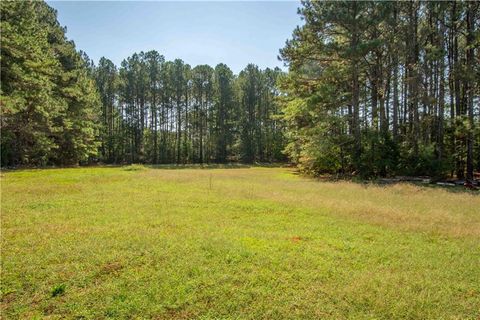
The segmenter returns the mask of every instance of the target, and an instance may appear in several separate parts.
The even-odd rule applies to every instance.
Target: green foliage
[[[383,137],[379,132],[369,129],[364,135],[363,144],[363,153],[361,159],[361,165],[360,174],[365,178],[376,176],[381,176],[394,175],[400,173],[406,173],[399,165],[400,150],[397,144],[393,140],[390,133],[385,133]]]
[[[281,80],[280,88],[285,95],[282,102],[288,141],[285,152],[302,170],[312,173],[344,173],[358,175],[363,178],[401,174],[441,176],[455,173],[460,179],[467,175],[472,179],[476,153],[479,136],[475,129],[480,123],[474,104],[479,101],[479,79],[472,58],[479,53],[475,40],[478,30],[479,6],[467,3],[411,2],[347,2],[303,1],[299,12],[305,20],[304,25],[294,30],[292,37],[281,51],[282,59],[289,64],[289,74]]]
[[[282,132],[283,126],[278,116],[280,112],[276,98],[278,94],[276,87],[277,79],[281,73],[280,69],[267,69],[263,71],[253,64],[249,64],[238,76],[237,85],[238,98],[240,106],[239,134],[240,158],[243,161],[249,163],[256,161],[268,161],[281,160],[280,151],[283,147]]]
[[[399,172],[408,175],[425,175],[440,178],[447,176],[447,167],[448,161],[445,159],[440,161],[436,155],[435,145],[420,145],[418,154],[416,155],[413,150],[406,147],[399,160]]]
[[[82,55],[75,51],[74,45],[65,38],[64,29],[60,27],[56,18],[56,12],[43,2],[21,2],[7,1],[1,3],[2,29],[1,74],[2,125],[1,129],[2,141],[2,166],[21,165],[74,164],[85,161],[97,153],[96,120],[99,103],[95,86],[86,68],[87,63]]]
[[[282,121],[278,117],[280,112],[276,98],[279,94],[276,85],[277,79],[282,72],[278,69],[267,69],[263,71],[251,64],[237,77],[233,73],[225,64],[220,64],[213,68],[207,65],[200,65],[193,68],[179,59],[167,62],[156,50],[135,54],[123,61],[119,69],[108,59],[102,58],[94,72],[102,103],[101,128],[101,160],[110,163],[133,162],[154,163],[195,163],[224,162],[242,160],[247,162],[258,161],[263,162],[285,160],[282,152],[284,145]]]

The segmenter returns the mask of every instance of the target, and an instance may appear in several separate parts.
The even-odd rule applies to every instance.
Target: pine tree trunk
[[[466,78],[467,97],[468,119],[469,126],[467,140],[467,153],[466,176],[467,180],[472,181],[473,179],[473,147],[474,139],[473,135],[474,129],[474,108],[473,104],[474,90],[474,75],[469,74]],[[466,43],[467,50],[466,54],[467,72],[472,73],[474,66],[474,45],[473,47],[474,39],[474,19],[475,15],[474,6],[477,5],[473,2],[469,2],[468,5],[466,17],[467,32]]]

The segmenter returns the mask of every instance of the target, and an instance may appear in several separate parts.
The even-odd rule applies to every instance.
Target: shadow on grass
[[[149,164],[135,163],[113,164],[105,164],[101,163],[85,165],[59,166],[43,166],[39,167],[31,166],[7,167],[0,168],[1,173],[42,170],[65,169],[74,169],[97,168],[124,168],[125,171],[135,171],[142,170],[143,168],[171,170],[190,169],[243,169],[255,167],[275,168],[288,167],[288,165],[284,163],[246,163],[233,162],[229,163],[216,163],[194,164]]]
[[[75,169],[98,168],[120,168],[124,167],[131,166],[130,164],[89,164],[87,165],[73,165],[57,166],[53,165],[45,166],[28,166],[6,167],[1,167],[0,170],[1,173],[16,172],[25,172],[41,170],[47,170],[70,169]]]
[[[214,169],[245,169],[254,167],[277,168],[285,167],[286,165],[283,163],[254,163],[250,164],[244,163],[210,163],[208,164],[158,164],[154,165],[148,164],[144,165],[144,167],[154,169],[180,170],[183,169],[205,169],[209,170]]]
[[[433,189],[438,189],[445,190],[452,193],[463,193],[475,195],[480,195],[480,190],[471,190],[463,186],[459,185],[451,186],[447,186],[437,185],[433,183],[426,184],[420,183],[416,183],[410,182],[410,184],[414,185],[428,188]]]
[[[429,183],[410,181],[402,181],[390,182],[386,183],[380,179],[374,179],[370,180],[362,179],[354,177],[342,177],[332,176],[324,175],[326,176],[315,177],[315,179],[319,181],[330,182],[349,182],[364,186],[371,186],[384,187],[388,188],[397,184],[403,184],[410,185],[432,189],[444,190],[448,192],[460,194],[465,194],[480,195],[480,190],[471,190],[461,185],[449,186],[438,185],[434,183]]]

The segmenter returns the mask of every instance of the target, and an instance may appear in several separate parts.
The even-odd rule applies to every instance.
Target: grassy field
[[[131,166],[112,167],[30,170],[2,173],[2,254],[1,293],[2,319],[30,318],[125,319],[137,318],[174,319],[440,319],[480,319],[480,195],[402,184],[384,187],[343,182],[321,182],[300,177],[287,168],[172,169]]]

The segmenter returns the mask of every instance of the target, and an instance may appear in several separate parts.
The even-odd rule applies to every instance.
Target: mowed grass
[[[330,183],[299,177],[292,169],[280,168],[245,167],[226,169],[174,169],[132,166],[18,171],[2,173],[2,236],[1,306],[3,319],[33,318],[122,319],[140,318],[172,319],[480,319],[480,196],[403,184],[383,187],[345,182]]]

